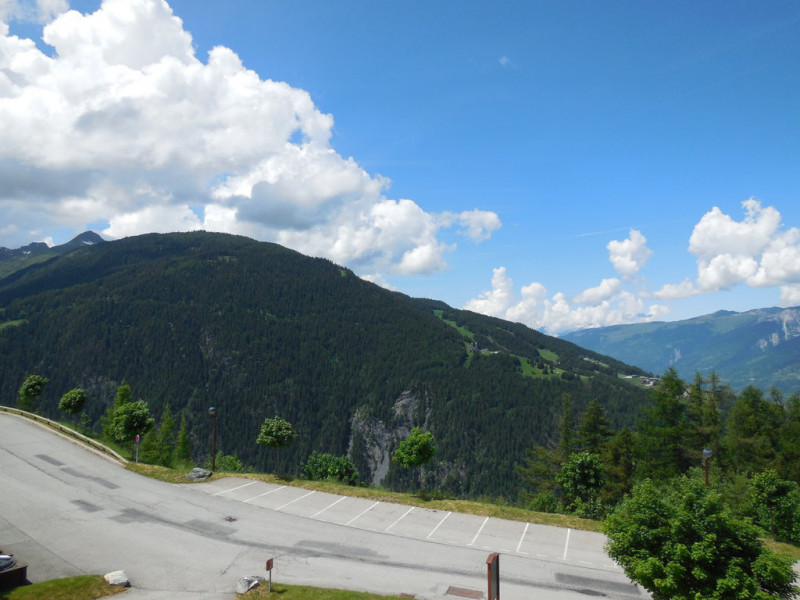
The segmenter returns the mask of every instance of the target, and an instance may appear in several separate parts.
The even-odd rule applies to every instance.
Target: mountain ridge
[[[0,279],[26,267],[84,246],[102,243],[106,241],[98,233],[91,231],[86,231],[76,236],[66,243],[50,247],[45,242],[36,242],[14,249],[0,247]]]
[[[684,379],[691,380],[697,371],[705,377],[714,371],[734,388],[743,388],[750,384],[765,390],[774,387],[787,395],[800,390],[800,307],[768,307],[741,312],[721,311],[679,321],[621,325],[576,331],[561,337],[579,345],[636,365],[645,370],[658,374],[673,366]]]
[[[351,455],[364,481],[400,488],[412,486],[415,475],[389,460],[397,443],[415,425],[435,433],[438,453],[426,471],[426,484],[460,496],[517,496],[520,484],[515,469],[531,446],[546,442],[558,420],[564,394],[571,395],[577,415],[593,398],[604,404],[614,425],[631,425],[648,394],[619,375],[644,375],[640,370],[520,325],[452,308],[440,301],[414,298],[379,288],[326,259],[310,258],[280,246],[227,234],[195,232],[177,234],[150,234],[76,249],[0,280],[0,401],[13,405],[20,382],[31,372],[51,379],[42,398],[42,412],[55,416],[58,397],[75,386],[87,389],[87,416],[96,429],[120,382],[130,383],[135,396],[148,401],[157,417],[168,403],[174,412],[187,420],[197,459],[207,452],[210,433],[209,406],[217,407],[220,448],[259,470],[296,473],[312,451]],[[292,422],[301,434],[293,446],[277,453],[255,445],[260,421],[277,413]]]

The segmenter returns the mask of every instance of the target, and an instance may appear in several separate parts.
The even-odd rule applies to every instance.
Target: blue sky
[[[651,319],[672,320],[713,312],[800,303],[800,5],[795,2],[498,2],[174,0],[39,1],[0,0],[6,28],[0,62],[9,82],[0,81],[0,121],[11,134],[0,145],[0,246],[14,247],[37,239],[59,243],[89,227],[110,236],[201,228],[240,233],[330,258],[387,287],[521,322],[549,332]],[[24,45],[21,38],[35,39],[38,51]]]

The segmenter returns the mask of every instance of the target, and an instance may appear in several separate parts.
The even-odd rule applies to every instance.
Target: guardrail
[[[4,412],[23,417],[41,424],[55,430],[76,440],[102,453],[107,455],[123,464],[130,462],[115,451],[96,440],[82,434],[62,424],[32,413],[19,409],[0,405],[0,412]]]

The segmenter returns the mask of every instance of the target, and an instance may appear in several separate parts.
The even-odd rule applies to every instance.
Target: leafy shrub
[[[216,468],[218,472],[235,473],[244,471],[242,462],[237,455],[224,455],[221,451],[217,453],[216,460]],[[208,457],[204,464],[204,468],[211,469],[211,457]]]
[[[755,523],[771,534],[776,540],[794,543],[800,542],[800,487],[796,482],[780,479],[775,470],[768,470],[753,477],[750,486],[751,500],[750,513]]]
[[[358,481],[358,473],[354,464],[344,456],[335,456],[331,454],[323,453],[319,453],[313,451],[303,468],[303,474],[306,479],[313,480],[335,480],[348,485],[356,485]]]
[[[527,508],[534,511],[548,513],[557,513],[562,512],[563,508],[555,493],[549,490],[548,490],[537,493],[533,496],[528,503]]]

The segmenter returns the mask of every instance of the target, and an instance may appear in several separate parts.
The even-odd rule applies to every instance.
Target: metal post
[[[272,576],[273,562],[273,558],[270,558],[266,560],[265,568],[269,575],[269,586],[268,590],[271,595],[272,591]]]
[[[487,568],[488,589],[487,600],[500,600],[499,589],[499,553],[491,553],[486,560]]]
[[[217,439],[217,415],[215,407],[210,407],[208,411],[212,418],[212,452],[211,463],[212,471],[216,470]]]

